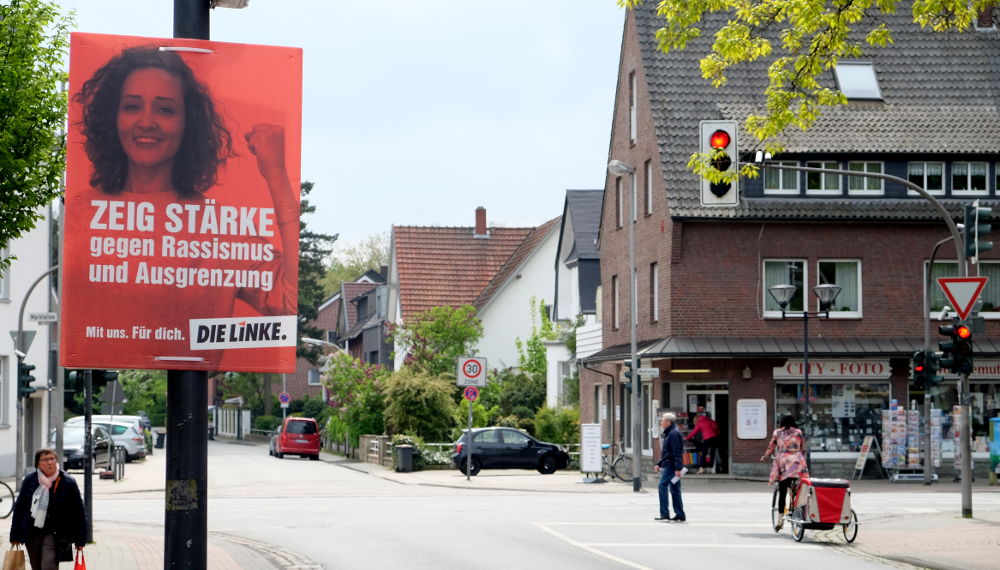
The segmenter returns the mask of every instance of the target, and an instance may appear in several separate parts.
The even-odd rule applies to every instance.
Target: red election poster
[[[302,61],[301,49],[181,39],[165,39],[73,33],[70,54],[70,100],[62,274],[61,365],[67,368],[217,370],[259,372],[293,372],[296,360]]]

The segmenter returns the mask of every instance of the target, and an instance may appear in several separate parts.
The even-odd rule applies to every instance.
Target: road
[[[908,491],[896,487],[889,493],[854,493],[854,506],[863,523],[855,546],[845,544],[839,530],[822,532],[807,531],[805,543],[794,543],[787,530],[777,535],[769,527],[769,490],[764,484],[735,482],[716,488],[690,483],[684,496],[689,523],[656,523],[657,503],[654,483],[646,483],[647,492],[633,493],[623,484],[578,486],[577,492],[510,491],[395,482],[335,462],[269,458],[265,446],[219,442],[209,443],[209,537],[225,537],[255,547],[263,546],[299,557],[298,568],[383,568],[394,565],[410,568],[468,567],[477,568],[544,567],[590,569],[619,568],[662,568],[669,565],[787,569],[835,567],[839,569],[910,568],[906,564],[881,560],[861,552],[865,539],[864,519],[895,517],[910,521],[926,515],[955,512],[959,493]],[[123,482],[95,481],[95,539],[100,541],[102,526],[124,523],[163,526],[163,453],[142,462],[129,465]],[[977,509],[1000,511],[1000,493],[977,494]],[[466,480],[456,472],[439,473],[437,479],[458,484]],[[504,472],[485,472],[472,482],[484,485]],[[519,478],[541,483],[555,480],[526,472]]]

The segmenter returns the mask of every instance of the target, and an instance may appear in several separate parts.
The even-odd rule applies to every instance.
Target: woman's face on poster
[[[184,134],[185,122],[185,110],[182,85],[179,78],[163,69],[155,68],[143,68],[132,72],[123,83],[117,115],[117,128],[121,145],[131,165],[147,167],[158,166],[172,161],[177,152]]]

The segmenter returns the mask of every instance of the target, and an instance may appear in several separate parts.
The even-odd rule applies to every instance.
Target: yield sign
[[[986,284],[988,279],[987,277],[943,277],[938,279],[939,284],[959,316],[962,320],[966,319],[972,308]]]

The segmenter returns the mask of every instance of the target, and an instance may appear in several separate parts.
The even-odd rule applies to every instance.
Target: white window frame
[[[913,166],[920,165],[922,171],[921,175],[922,181],[919,185],[933,195],[945,195],[945,185],[947,170],[944,162],[934,161],[912,161],[907,163],[907,181],[910,177],[910,171]],[[928,176],[927,170],[929,165],[936,165],[940,167],[941,171],[941,186],[938,188],[928,188],[927,180]],[[908,188],[908,195],[915,196],[920,195],[915,191]]]
[[[800,194],[799,187],[799,175],[798,171],[789,171],[777,169],[769,169],[765,164],[763,178],[764,193],[767,195],[796,195]],[[778,176],[779,184],[779,188],[768,188],[767,183],[768,172],[775,172]],[[798,162],[794,161],[774,161],[769,164],[789,166],[798,166]],[[784,185],[786,175],[792,175],[794,182],[794,188],[786,188]]]
[[[650,216],[653,212],[653,194],[652,171],[652,160],[647,160],[644,165],[645,183],[645,191],[646,203],[645,214]]]
[[[616,177],[615,182],[615,199],[617,203],[616,216],[617,214],[616,229],[624,227],[624,206],[621,177]]]
[[[880,178],[873,178],[858,176],[847,175],[847,190],[849,195],[856,196],[875,196],[884,195],[884,180]],[[847,170],[852,170],[852,165],[863,165],[863,169],[856,172],[884,174],[884,163],[880,161],[851,161],[847,163]],[[851,178],[859,178],[864,184],[864,189],[851,189]],[[878,171],[868,170],[871,165],[878,165]],[[873,188],[874,184],[878,187]]]
[[[632,70],[629,75],[629,142],[634,145],[637,139],[637,84],[636,71]]]
[[[9,276],[12,267],[8,266],[5,270],[0,271],[0,301],[10,301],[10,296]],[[0,248],[0,257],[6,258],[9,254],[9,249],[5,246]]]
[[[952,196],[984,196],[989,194],[989,165],[987,162],[975,161],[959,161],[951,164],[951,171],[949,174],[949,179]],[[967,185],[971,188],[972,182],[972,165],[981,165],[986,169],[985,182],[985,187],[981,189],[972,189],[956,190],[954,187],[954,179],[957,174],[956,171],[962,166],[965,171],[965,177]]]
[[[9,372],[9,362],[7,356],[0,356],[0,428],[10,428],[9,409],[9,404],[10,394],[12,390]]]
[[[659,297],[658,293],[659,289],[658,269],[658,263],[655,262],[650,265],[651,269],[650,274],[651,300],[651,320],[654,322],[658,322],[659,318]]]
[[[817,259],[816,270],[817,279],[821,279],[822,274],[820,270],[820,265],[824,263],[854,263],[856,266],[856,281],[855,286],[857,290],[857,309],[852,311],[841,311],[837,310],[837,306],[836,299],[829,313],[829,318],[852,319],[863,318],[862,261],[857,259],[847,259],[829,258],[831,259]],[[815,302],[815,310],[819,310],[819,300],[810,292],[810,302]],[[839,283],[834,284],[840,285],[843,289],[843,284]]]
[[[833,174],[806,172],[805,178],[806,178],[805,189],[806,195],[843,195],[842,184],[842,176]],[[805,166],[841,170],[840,162],[835,161],[807,161]],[[812,174],[820,176],[821,188],[817,189],[809,189],[809,178]],[[828,177],[834,177],[836,180],[836,188],[826,188]]]
[[[802,286],[799,287],[798,295],[803,295],[803,307],[807,307],[809,301],[806,295],[809,281],[808,270],[808,260],[803,258],[768,258],[762,260],[761,270],[762,290],[763,295],[762,302],[762,313],[764,318],[782,318],[782,313],[780,309],[768,309],[769,303],[775,303],[768,289],[769,287],[779,283],[768,283],[766,267],[770,263],[796,263],[800,265],[803,271]],[[786,315],[792,317],[799,316],[801,309],[788,307]]]
[[[837,88],[850,100],[879,100],[883,99],[875,70],[872,62],[858,61],[847,61],[841,60],[833,67]]]
[[[320,374],[320,370],[315,368],[307,370],[307,384],[310,386],[321,386]]]

